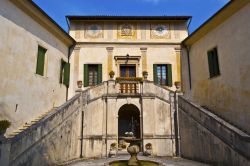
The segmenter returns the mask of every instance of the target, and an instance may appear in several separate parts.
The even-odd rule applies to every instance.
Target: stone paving
[[[169,158],[163,157],[165,158],[157,157],[152,157],[138,156],[139,160],[147,160],[159,162],[166,166],[209,166],[209,165],[193,161],[180,158]],[[128,160],[130,156],[128,155],[119,155],[118,157],[112,158],[103,159],[99,159],[93,160],[95,159],[89,160],[85,160],[79,161],[69,164],[66,165],[71,166],[105,166],[105,163],[108,163],[112,161],[119,160]]]

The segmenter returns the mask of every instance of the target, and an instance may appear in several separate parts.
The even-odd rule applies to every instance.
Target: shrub
[[[147,71],[142,71],[144,72],[141,74],[145,75],[149,73]]]
[[[0,123],[0,132],[2,132],[6,130],[6,129],[10,127],[11,123],[7,120],[1,120]]]
[[[116,77],[116,81],[137,81],[142,82],[143,79],[140,77]]]
[[[115,72],[114,71],[110,71],[109,74],[110,75],[115,75]]]

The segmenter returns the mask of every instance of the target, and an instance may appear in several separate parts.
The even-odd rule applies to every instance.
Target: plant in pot
[[[9,128],[11,124],[8,120],[0,120],[0,136],[1,136],[6,132],[7,128]]]
[[[112,143],[110,146],[110,150],[109,155],[111,157],[115,157],[117,152],[117,144],[116,143]]]
[[[176,88],[177,91],[180,91],[181,85],[182,84],[178,81],[177,81],[175,82],[174,83],[174,84]]]
[[[143,74],[142,72],[144,80],[147,80],[148,74],[148,72],[147,71],[143,71]]]
[[[115,74],[115,72],[114,71],[110,71],[109,73],[110,79],[113,79]]]
[[[78,88],[81,89],[83,84],[81,80],[78,80],[77,83]]]

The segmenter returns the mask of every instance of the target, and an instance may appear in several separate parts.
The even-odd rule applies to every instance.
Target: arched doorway
[[[140,126],[140,112],[138,108],[135,105],[131,104],[125,104],[127,105],[123,105],[119,110],[118,115],[118,135],[119,139],[122,139],[122,137],[129,136],[125,133],[131,132],[133,133],[133,137],[140,139],[141,135]]]

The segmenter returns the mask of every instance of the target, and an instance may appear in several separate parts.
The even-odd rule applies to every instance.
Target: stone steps
[[[43,113],[39,116],[33,120],[24,124],[24,125],[11,133],[6,135],[6,138],[12,138],[19,134],[20,133],[24,131],[41,120],[54,110],[55,108],[52,109],[47,111]]]

